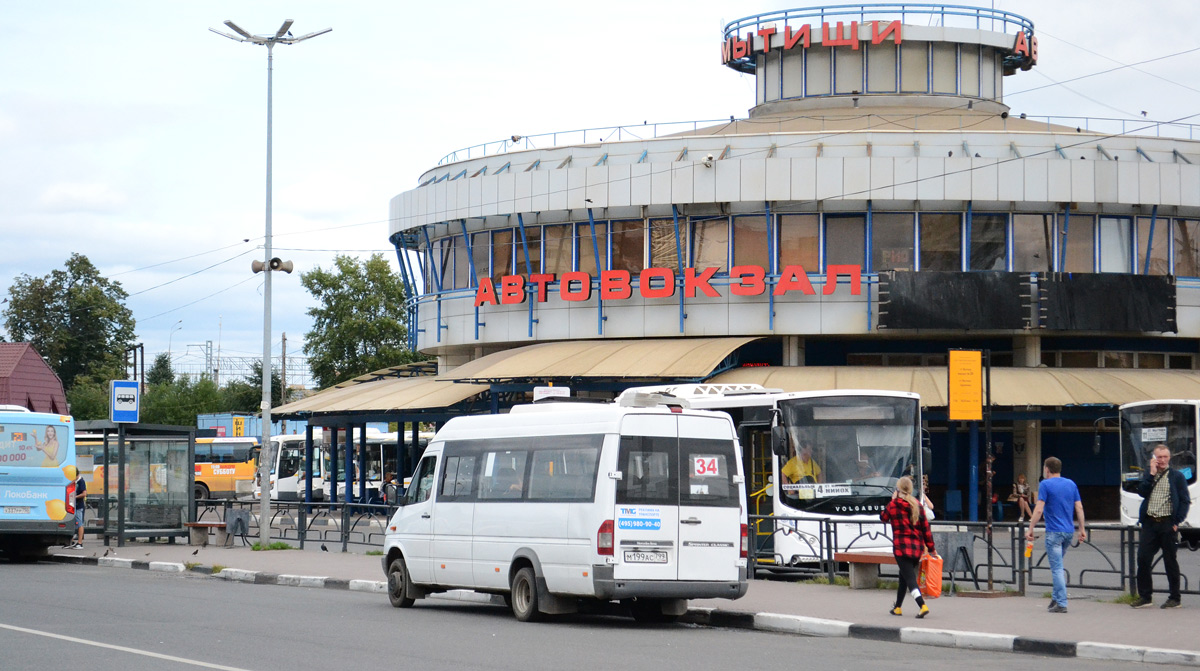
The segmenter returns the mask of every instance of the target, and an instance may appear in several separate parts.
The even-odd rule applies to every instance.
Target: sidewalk
[[[1127,605],[1112,603],[1118,592],[1070,593],[1069,614],[1047,614],[1043,587],[1032,588],[1026,597],[973,598],[958,596],[929,600],[931,615],[917,621],[913,602],[906,599],[903,618],[888,614],[895,590],[851,590],[846,587],[793,582],[759,580],[751,582],[747,595],[740,600],[704,599],[691,601],[687,621],[702,624],[826,636],[846,636],[932,645],[1200,666],[1200,642],[1194,636],[1200,625],[1200,597],[1184,597],[1182,610],[1132,609]],[[135,542],[109,551],[98,540],[87,540],[83,550],[52,549],[56,561],[173,571],[219,567],[237,570],[218,577],[251,582],[376,591],[384,599],[385,581],[380,556],[345,553],[330,543],[328,552],[321,551],[319,542],[303,550],[255,552],[244,546],[224,548]],[[300,581],[296,576],[330,579]],[[1156,606],[1166,595],[1155,593]]]

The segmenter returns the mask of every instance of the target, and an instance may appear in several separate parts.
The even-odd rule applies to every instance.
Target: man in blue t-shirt
[[[1063,566],[1063,557],[1075,534],[1074,517],[1078,518],[1080,541],[1087,541],[1084,512],[1077,485],[1071,480],[1061,477],[1061,461],[1053,456],[1044,460],[1043,479],[1038,492],[1038,500],[1030,520],[1030,526],[1026,536],[1030,542],[1034,539],[1034,529],[1039,520],[1045,517],[1045,550],[1052,573],[1052,599],[1047,611],[1054,613],[1067,613],[1066,575]]]

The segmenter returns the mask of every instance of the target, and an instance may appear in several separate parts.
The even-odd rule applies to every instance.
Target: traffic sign
[[[137,381],[115,380],[110,382],[110,421],[117,423],[135,423],[139,422],[140,400],[140,386]]]

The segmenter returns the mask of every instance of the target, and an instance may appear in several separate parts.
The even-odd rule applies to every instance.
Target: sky
[[[79,252],[125,289],[148,364],[168,350],[177,371],[200,371],[207,343],[220,358],[261,359],[263,344],[263,276],[250,273],[251,260],[261,258],[265,232],[267,49],[214,35],[228,18],[252,34],[272,34],[288,18],[296,36],[332,27],[332,32],[273,51],[273,255],[295,262],[296,273],[272,276],[272,355],[301,356],[313,299],[300,285],[299,273],[332,266],[337,253],[363,258],[380,251],[398,269],[388,238],[388,200],[417,186],[419,176],[454,150],[513,136],[615,125],[744,117],[754,101],[754,80],[719,64],[723,26],[741,17],[806,5],[800,2],[632,1],[405,2],[360,0],[351,2],[210,2],[0,0],[0,232],[6,252],[0,267],[0,301],[17,276],[44,277]],[[1200,46],[1193,0],[1132,2],[1109,0],[959,0],[959,4],[1011,11],[1033,20],[1039,41],[1039,65],[1004,80],[1006,102],[1016,114],[1081,116],[1200,122]],[[1152,59],[1159,60],[1082,79],[1076,78]]]

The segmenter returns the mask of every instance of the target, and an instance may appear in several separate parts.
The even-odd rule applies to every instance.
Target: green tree
[[[382,254],[375,254],[365,261],[343,255],[335,257],[333,269],[325,270],[319,267],[301,275],[301,283],[320,305],[307,311],[313,319],[313,327],[305,336],[304,352],[309,358],[310,369],[319,387],[324,388],[372,371],[422,358],[407,348],[407,337],[404,284],[399,274],[393,271]]]
[[[103,278],[86,256],[73,252],[62,270],[55,270],[45,277],[18,276],[9,288],[9,301],[3,312],[7,333],[16,342],[30,342],[56,372],[68,391],[82,375],[98,380],[124,367],[124,349],[133,342],[135,323],[132,312],[123,304],[128,295],[119,283]]]
[[[140,418],[143,423],[191,426],[197,426],[197,414],[222,412],[225,411],[223,394],[214,381],[206,376],[194,380],[186,376],[181,376],[171,382],[154,386],[153,393],[143,395]]]
[[[95,379],[88,376],[81,376],[77,378],[75,384],[66,390],[66,395],[71,414],[76,421],[85,420],[101,420],[109,418],[110,389],[109,388],[109,379],[124,379],[123,375],[117,377],[110,377],[106,376],[102,379]]]
[[[230,380],[222,389],[225,410],[232,412],[247,412],[257,414],[261,412],[262,391],[261,386],[262,367],[261,360],[251,362],[251,373],[240,380]],[[279,371],[272,367],[272,407],[282,404],[282,394],[281,377]]]
[[[152,388],[161,385],[169,385],[174,382],[175,376],[168,353],[159,353],[154,360],[150,370],[146,374],[146,380],[148,385]]]

